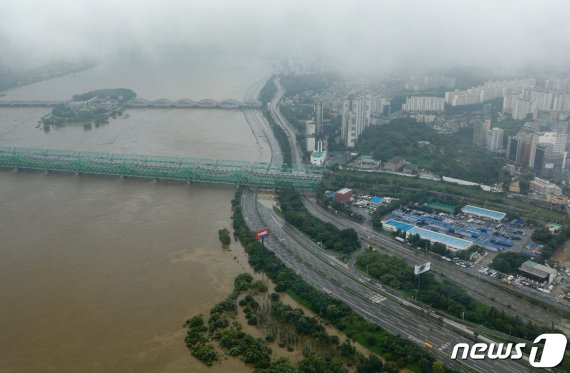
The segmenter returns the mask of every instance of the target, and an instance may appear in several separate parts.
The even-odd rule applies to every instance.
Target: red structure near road
[[[269,228],[264,228],[256,232],[256,240],[259,240],[264,238],[268,236],[269,234]]]

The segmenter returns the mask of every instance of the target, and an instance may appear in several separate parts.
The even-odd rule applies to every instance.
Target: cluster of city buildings
[[[563,170],[566,166],[568,134],[564,132],[540,132],[536,125],[532,123],[527,123],[516,136],[509,136],[507,142],[506,156],[507,160],[521,166],[529,168],[538,176],[546,178],[552,178],[556,172]]]
[[[514,92],[519,92],[525,89],[533,89],[536,85],[536,79],[530,78],[531,79],[526,79],[507,81],[489,81],[484,83],[484,84],[461,91],[459,90],[449,91],[445,93],[445,104],[452,106],[457,106],[478,104],[501,97],[504,97]]]
[[[513,119],[524,119],[531,114],[533,119],[539,119],[548,118],[557,119],[570,113],[570,95],[569,91],[558,91],[547,88],[534,88],[530,89],[523,89],[517,92],[512,92],[504,96],[503,103],[503,113],[508,113],[512,115]],[[545,87],[551,86],[545,83]]]
[[[351,94],[344,98],[340,103],[341,127],[341,142],[348,148],[354,148],[360,136],[364,131],[368,127],[373,123],[373,118],[390,115],[391,111],[391,103],[387,98],[381,95],[374,96],[368,93],[362,94]]]
[[[487,148],[490,152],[495,153],[501,152],[503,148],[504,134],[504,130],[500,128],[491,128],[491,120],[488,119],[475,124],[473,128],[473,143],[478,146]]]
[[[531,114],[533,119],[544,118],[559,118],[570,113],[570,79],[549,79],[544,82],[544,87],[538,87],[535,78],[507,81],[489,81],[481,85],[461,91],[457,90],[446,92],[444,100],[446,105],[455,106],[478,104],[497,98],[503,98],[503,113],[511,114],[514,119],[524,119]]]
[[[412,97],[407,97],[406,102],[402,106],[402,111],[407,112],[440,112],[444,111],[445,107],[445,98],[426,96],[410,96]]]

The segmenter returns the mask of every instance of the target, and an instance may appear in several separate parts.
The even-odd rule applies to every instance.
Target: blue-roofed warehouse
[[[441,233],[432,231],[417,227],[414,227],[406,232],[407,235],[413,235],[418,234],[421,238],[429,241],[433,243],[441,243],[445,245],[448,249],[453,250],[464,250],[468,249],[473,245],[472,241],[467,240],[455,237]]]
[[[462,208],[462,212],[468,215],[472,215],[497,221],[500,221],[504,219],[507,213],[487,209],[470,205],[467,205]]]
[[[382,223],[382,225],[383,229],[394,232],[399,230],[405,232],[415,227],[413,225],[396,220],[392,219],[391,219]]]
[[[418,234],[421,238],[429,241],[433,243],[441,243],[451,250],[464,250],[470,248],[473,244],[473,242],[468,240],[463,239],[421,228],[415,226],[407,223],[392,219],[383,222],[383,229],[394,232],[399,230],[406,233],[406,236]]]

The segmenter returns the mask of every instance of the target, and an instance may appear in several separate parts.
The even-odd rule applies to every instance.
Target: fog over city
[[[0,0],[0,372],[162,372],[166,373],[337,372],[495,372],[499,373],[570,372],[570,357],[566,347],[570,331],[570,0]]]
[[[252,54],[269,57],[298,57],[323,61],[345,70],[367,72],[387,72],[402,68],[415,69],[478,65],[521,68],[564,67],[569,64],[570,25],[567,20],[570,4],[566,1],[481,1],[317,1],[201,1],[167,0],[158,2],[127,0],[103,0],[93,1],[63,0],[49,3],[35,0],[4,0],[0,5],[0,64],[14,68],[32,66],[59,59],[92,58],[100,60],[117,54],[139,52],[155,57],[166,51],[175,52],[209,51]]]

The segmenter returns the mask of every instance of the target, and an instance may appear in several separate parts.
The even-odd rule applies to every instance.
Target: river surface
[[[75,74],[44,81],[6,91],[2,100],[66,100],[77,94],[96,89],[111,88],[129,88],[135,91],[138,97],[152,100],[162,98],[175,100],[184,98],[196,100],[209,98],[215,100],[232,99],[241,100],[248,87],[272,73],[272,67],[269,61],[250,56],[216,55],[185,55],[179,54],[147,57],[135,56],[125,56],[101,63],[91,69]]]
[[[191,356],[184,344],[183,321],[198,313],[207,314],[212,306],[230,294],[235,274],[250,270],[242,248],[235,242],[229,251],[220,246],[216,230],[231,226],[230,201],[235,191],[232,187],[192,185],[101,177],[0,170],[0,372],[186,372],[251,371],[237,359],[226,360],[212,368],[207,368]],[[187,156],[255,161],[270,161],[270,150],[264,140],[255,137],[240,110],[133,109],[106,125],[91,129],[70,125],[45,132],[36,123],[48,110],[37,108],[0,108],[0,145],[122,153]],[[188,66],[201,66],[201,70],[182,69],[189,61],[165,62],[163,78],[148,77],[131,71],[162,71],[155,61],[130,69],[128,64],[120,64],[110,73],[101,73],[110,66],[100,66],[76,76],[63,77],[6,92],[9,99],[60,99],[86,90],[119,86],[133,89],[144,98],[242,98],[248,87],[271,71],[257,60],[248,62],[241,60],[230,69],[226,60],[206,64],[203,60],[191,61]]]
[[[93,126],[88,130],[81,125],[71,124],[45,131],[38,123],[39,119],[51,109],[44,108],[0,108],[0,146],[29,147],[65,150],[96,151],[114,153],[184,156],[220,159],[256,161],[270,161],[271,151],[265,139],[255,137],[241,110],[195,109],[129,109],[124,111],[124,115],[97,127]]]

